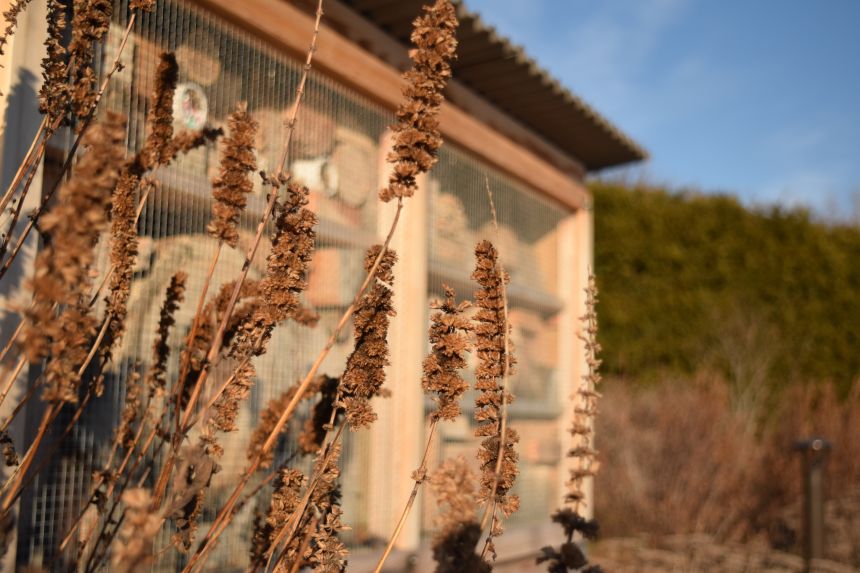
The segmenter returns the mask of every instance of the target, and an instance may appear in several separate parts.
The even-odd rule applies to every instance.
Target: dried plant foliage
[[[477,493],[477,476],[463,456],[446,460],[430,475],[429,482],[439,510],[434,522],[436,529],[432,542],[433,557],[436,562],[436,573],[489,573],[492,569],[489,563],[483,560],[476,550],[482,532],[476,517]]]
[[[361,299],[353,317],[354,338],[355,342],[354,349],[347,360],[336,403],[337,407],[344,410],[346,419],[353,431],[368,426],[377,418],[370,402],[374,397],[381,395],[385,378],[384,368],[389,364],[389,352],[387,337],[390,319],[395,313],[393,306],[393,267],[397,259],[395,252],[388,249],[383,255],[374,275],[372,285]],[[383,247],[377,244],[368,250],[365,260],[365,270],[370,273]]]
[[[443,285],[446,297],[444,302],[434,302],[431,308],[437,310],[431,318],[429,337],[432,348],[431,354],[424,360],[423,367],[422,387],[426,393],[432,394],[437,409],[430,414],[433,420],[454,420],[461,415],[459,400],[468,388],[468,384],[462,377],[459,371],[466,366],[465,352],[469,351],[470,345],[468,336],[473,329],[471,320],[463,314],[472,305],[467,301],[456,303],[454,290],[447,285]]]
[[[156,4],[156,0],[130,0],[129,6],[131,10],[139,10],[145,12],[153,12]]]
[[[0,38],[0,55],[5,55],[5,47],[17,27],[19,17],[25,10],[31,0],[13,0],[8,9],[2,13],[6,26]]]
[[[0,448],[2,448],[2,454],[5,465],[9,467],[17,466],[19,462],[18,456],[13,442],[6,429],[5,430],[0,431]]]
[[[206,490],[209,486],[212,475],[218,471],[218,466],[201,446],[183,448],[173,479],[173,496],[170,504],[167,513],[173,520],[176,530],[171,539],[174,545],[182,552],[187,552],[192,545],[197,528],[197,522],[203,506]]]
[[[135,424],[140,421],[142,411],[145,407],[143,398],[145,394],[141,382],[141,377],[136,368],[129,377],[126,386],[126,395],[122,412],[120,418],[119,424],[115,432],[114,443],[127,450],[134,446]],[[105,478],[112,480],[114,476],[106,475]]]
[[[161,527],[163,520],[158,513],[151,511],[151,495],[148,490],[140,488],[124,491],[122,500],[126,507],[125,518],[119,530],[115,541],[112,546],[111,563],[111,570],[120,573],[147,573],[154,561],[153,547],[156,536]]]
[[[94,126],[83,140],[88,150],[80,160],[70,181],[60,188],[58,204],[41,218],[42,231],[50,240],[36,258],[34,277],[31,283],[33,302],[25,312],[26,325],[23,332],[24,349],[32,364],[50,355],[45,375],[47,384],[43,396],[45,400],[76,402],[79,381],[77,370],[88,354],[89,342],[95,333],[96,323],[88,303],[92,280],[91,273],[95,258],[95,246],[102,231],[106,230],[111,193],[117,182],[124,153],[125,119],[115,114],[108,114],[105,121]],[[53,309],[56,303],[63,309],[59,317],[55,317]]]
[[[395,198],[411,197],[417,189],[417,176],[430,170],[437,160],[438,151],[442,144],[438,115],[444,99],[443,92],[451,75],[450,62],[456,57],[457,41],[455,35],[458,24],[454,7],[449,0],[436,0],[434,4],[424,7],[424,14],[415,20],[411,37],[412,42],[416,47],[409,52],[413,67],[403,75],[407,85],[404,90],[405,101],[401,104],[397,112],[397,122],[392,128],[395,134],[395,142],[387,160],[395,166],[388,185],[379,196],[385,203]]]
[[[212,183],[214,203],[212,209],[212,220],[207,228],[210,235],[232,247],[236,247],[238,243],[238,225],[240,217],[246,206],[248,194],[253,191],[253,183],[251,177],[257,167],[255,152],[255,142],[258,124],[248,113],[246,104],[239,104],[236,110],[228,117],[229,136],[225,139],[221,160],[220,174]]]
[[[322,446],[329,427],[328,425],[334,412],[340,379],[324,376],[318,377],[312,390],[314,394],[319,394],[319,398],[312,411],[311,417],[304,422],[303,428],[298,438],[298,443],[300,451],[305,454],[316,454]],[[333,421],[337,424],[337,418]]]
[[[584,346],[587,369],[574,397],[574,417],[570,431],[573,438],[573,446],[567,455],[573,459],[573,466],[570,472],[570,479],[567,484],[568,490],[565,501],[572,504],[574,512],[581,513],[580,509],[584,506],[586,495],[584,489],[585,480],[595,475],[595,461],[596,452],[593,447],[594,423],[597,412],[597,400],[601,395],[595,390],[601,380],[599,355],[601,348],[597,340],[598,330],[598,319],[596,311],[598,300],[598,293],[595,276],[590,273],[586,293],[586,312],[581,318],[584,327],[579,336]]]
[[[302,488],[306,480],[304,475],[298,470],[287,468],[281,468],[278,472],[274,482],[270,504],[265,516],[259,516],[256,520],[252,540],[250,556],[251,566],[265,567],[276,534],[289,520],[299,507]]]
[[[47,53],[42,62],[42,71],[43,83],[39,91],[40,107],[40,112],[47,115],[50,123],[54,123],[58,119],[64,117],[67,113],[70,101],[70,89],[68,81],[68,51],[65,46],[64,37],[68,23],[66,13],[66,3],[62,0],[49,0],[47,18],[48,33],[45,43]]]
[[[317,219],[313,212],[306,208],[308,189],[297,185],[289,185],[287,201],[277,211],[271,252],[268,258],[266,275],[259,284],[260,303],[246,322],[235,330],[229,355],[237,364],[230,383],[212,406],[212,415],[208,418],[205,438],[214,448],[214,434],[216,430],[224,432],[235,431],[240,403],[247,397],[256,374],[251,359],[264,353],[274,328],[288,318],[299,305],[299,296],[306,287],[308,267],[312,258],[316,235],[315,230]]]
[[[312,533],[313,549],[308,559],[314,572],[325,573],[342,573],[346,567],[348,551],[338,535],[342,532],[350,529],[341,522],[342,510],[340,506],[341,495],[338,480],[340,473],[338,465],[342,449],[340,443],[334,443],[326,456],[324,451],[319,452],[313,474],[318,476],[319,481],[311,496],[310,504],[320,517],[317,529]],[[302,539],[306,532],[300,530],[299,534],[294,537],[296,541]],[[293,562],[294,558],[286,561]]]
[[[481,286],[475,293],[475,304],[479,309],[475,315],[476,351],[479,362],[476,372],[475,388],[479,393],[476,398],[475,406],[476,436],[484,438],[478,456],[482,469],[480,503],[495,503],[507,517],[519,508],[519,497],[509,494],[518,473],[517,465],[518,455],[513,449],[518,440],[518,433],[508,426],[505,433],[504,454],[498,477],[496,471],[500,449],[502,426],[502,405],[513,402],[513,395],[505,391],[501,383],[507,370],[508,375],[512,374],[515,361],[510,340],[506,341],[510,332],[510,326],[507,322],[502,288],[509,280],[509,276],[499,268],[497,249],[487,240],[478,243],[476,250],[476,268],[471,277]],[[494,515],[493,535],[499,535],[501,527]],[[495,498],[492,492],[495,486]]]
[[[600,346],[597,341],[598,323],[596,309],[598,293],[594,273],[590,273],[586,290],[586,312],[580,319],[584,326],[579,336],[584,346],[587,371],[582,377],[582,381],[572,399],[574,403],[573,423],[570,431],[573,439],[573,446],[567,454],[573,461],[564,502],[571,505],[558,510],[552,517],[553,522],[560,524],[564,530],[566,540],[556,549],[551,546],[543,547],[537,561],[538,565],[546,561],[549,573],[566,573],[574,571],[597,573],[601,571],[599,566],[591,565],[573,537],[578,533],[584,539],[596,539],[598,532],[597,521],[587,519],[582,510],[586,505],[585,480],[594,476],[596,468],[594,460],[596,452],[593,448],[594,422],[597,414],[596,401],[599,396],[595,389],[601,378],[599,371],[601,363],[599,358]]]
[[[319,375],[300,399],[304,401],[319,397],[312,410],[311,416],[304,422],[302,430],[298,437],[299,451],[304,455],[317,453],[322,445],[330,418],[334,408],[334,401],[337,393],[338,379]],[[263,453],[263,445],[274,430],[281,413],[295,396],[299,385],[293,385],[279,396],[270,400],[260,415],[260,421],[251,435],[247,456],[249,461],[253,461],[257,456],[261,456],[260,469],[270,468],[274,457],[273,449]],[[289,426],[285,426],[281,434],[286,434]]]
[[[141,152],[141,163],[145,169],[151,169],[156,166],[168,164],[174,156],[173,141],[173,103],[175,91],[179,75],[179,67],[174,53],[162,53],[160,58],[155,77],[155,84],[150,111],[147,118],[148,132],[143,150]]]
[[[165,299],[159,315],[159,320],[152,352],[152,360],[145,378],[145,384],[149,389],[150,395],[163,395],[167,385],[167,367],[170,354],[169,337],[170,331],[175,322],[175,313],[184,300],[184,296],[187,278],[188,274],[180,270],[172,278],[165,295]]]
[[[79,120],[88,117],[95,105],[98,91],[97,78],[94,68],[97,44],[103,40],[109,30],[114,4],[113,0],[74,0],[71,40],[69,50],[75,61],[72,72],[71,106],[74,114]]]

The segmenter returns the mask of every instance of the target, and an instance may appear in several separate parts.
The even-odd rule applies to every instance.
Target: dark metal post
[[[803,513],[804,543],[804,556],[806,564],[806,570],[810,571],[811,561],[823,557],[824,535],[824,467],[831,445],[827,440],[818,437],[797,441],[794,448],[801,453],[803,457],[804,489],[804,509]]]

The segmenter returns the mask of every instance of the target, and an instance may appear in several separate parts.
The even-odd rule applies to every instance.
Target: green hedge
[[[770,380],[830,380],[844,387],[860,375],[860,230],[854,227],[827,225],[814,221],[806,211],[779,209],[761,210],[745,208],[734,198],[596,183],[591,186],[595,200],[595,266],[601,291],[601,335],[607,372],[643,379],[672,374],[686,374],[706,366],[766,368]]]

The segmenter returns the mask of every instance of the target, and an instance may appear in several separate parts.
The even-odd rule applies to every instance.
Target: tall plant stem
[[[5,516],[13,505],[18,496],[18,492],[24,476],[35,458],[35,454],[50,425],[54,418],[54,414],[61,407],[56,404],[51,404],[46,408],[33,442],[27,451],[21,464],[3,487],[6,492],[0,510],[0,515]]]
[[[411,493],[394,530],[391,536],[384,552],[376,566],[373,573],[380,573],[386,561],[393,549],[410,513],[418,494],[420,487],[426,479],[427,465],[432,442],[438,422],[438,419],[433,419],[428,430],[428,435],[420,467],[416,472],[416,478]]]
[[[62,553],[81,523],[88,507],[97,490],[104,482],[106,474],[110,471],[114,458],[119,446],[119,441],[115,439],[112,445],[108,459],[103,466],[103,470],[98,476],[94,484],[90,486],[91,493],[86,504],[85,504],[60,544],[58,548],[58,553]],[[116,471],[115,476],[123,475],[124,470],[136,448],[139,442],[146,424],[144,416],[123,459]],[[105,494],[106,498],[110,499],[116,482],[111,482],[109,485]],[[148,402],[145,409],[148,413],[152,398],[148,398]]]
[[[0,352],[0,363],[2,363],[9,351],[14,345],[15,342],[22,331],[23,330],[24,322],[22,319],[18,324],[15,330]]]
[[[492,521],[496,519],[497,499],[497,493],[502,466],[504,459],[506,447],[508,416],[508,393],[510,369],[510,357],[509,308],[505,280],[505,268],[499,257],[498,264],[502,278],[500,288],[503,306],[504,330],[504,351],[505,355],[502,390],[500,436],[499,449],[494,474],[493,485],[491,489],[491,495],[481,521],[481,530],[485,530]],[[497,214],[488,178],[485,175],[485,184],[491,211],[494,228],[498,243],[499,230]],[[482,553],[482,559],[488,550],[492,536],[492,531],[487,538]]]
[[[45,134],[45,130],[48,125],[48,116],[44,115],[27,152],[19,166],[13,179],[0,201],[0,212],[4,211],[6,207],[13,197],[18,186],[23,179],[25,173],[32,167],[33,163],[34,152],[40,141],[41,137]]]
[[[180,373],[176,385],[176,391],[173,398],[176,405],[176,411],[175,428],[177,434],[182,427],[181,418],[181,398],[188,376],[193,348],[192,345],[197,335],[202,319],[202,314],[205,304],[209,288],[223,248],[223,241],[219,240],[210,262],[207,274],[203,284],[196,308],[191,329],[186,339],[186,349],[182,356],[182,362],[180,366]]]
[[[19,357],[15,366],[11,371],[0,395],[0,405],[1,407],[6,397],[14,385],[26,361],[26,356],[22,354]]]
[[[37,209],[30,216],[29,222],[23,229],[19,238],[14,247],[0,269],[0,280],[4,277],[23,246],[26,239],[47,207],[52,196],[56,191],[66,172],[68,172],[80,143],[90,126],[103,96],[106,92],[113,75],[123,67],[120,61],[123,52],[127,44],[137,17],[137,12],[132,12],[125,30],[119,47],[111,68],[106,74],[76,137],[71,147],[61,172],[50,191],[46,193]],[[47,144],[47,138],[44,138],[39,146],[37,154],[40,160]],[[0,252],[5,252],[12,235],[10,232],[6,237]],[[22,197],[28,191],[29,185],[22,192]],[[62,118],[58,118],[56,122],[58,127]],[[33,181],[31,177],[28,181]]]

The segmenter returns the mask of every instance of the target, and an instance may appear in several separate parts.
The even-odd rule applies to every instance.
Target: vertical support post
[[[795,445],[795,450],[799,451],[803,457],[804,491],[803,511],[804,551],[805,567],[806,571],[811,571],[812,561],[824,557],[824,477],[825,465],[831,446],[828,441],[819,437],[798,441]]]

